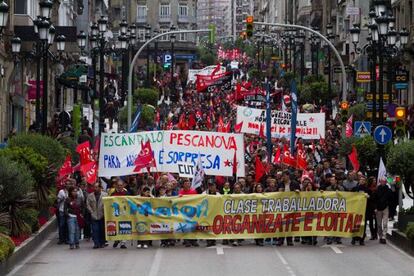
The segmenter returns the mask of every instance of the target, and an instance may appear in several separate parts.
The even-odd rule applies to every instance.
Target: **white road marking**
[[[217,255],[224,255],[224,249],[228,249],[233,247],[225,246],[224,244],[224,246],[220,244],[217,245],[208,247],[206,248],[209,249],[216,249]]]
[[[296,275],[293,271],[291,267],[289,265],[287,261],[277,249],[275,251],[278,257],[285,267],[285,268],[291,276],[296,276]]]
[[[158,274],[160,267],[161,263],[162,255],[163,250],[161,249],[157,249],[153,261],[151,265],[150,270],[148,275],[151,276],[156,276]]]
[[[336,246],[330,246],[331,249],[337,254],[342,254],[343,252]]]
[[[217,247],[216,249],[217,255],[224,255],[224,251],[223,247]]]
[[[276,253],[281,261],[284,265],[288,265],[287,261],[286,260],[277,249],[276,252]]]

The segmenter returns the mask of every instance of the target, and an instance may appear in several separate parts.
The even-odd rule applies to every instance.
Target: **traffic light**
[[[346,123],[348,119],[348,117],[349,103],[347,101],[343,101],[343,103],[342,101],[340,105],[341,113],[341,119],[342,123]]]
[[[241,32],[240,37],[241,39],[246,40],[247,38],[247,36],[246,31],[242,31],[244,32]]]
[[[395,117],[396,121],[395,128],[395,135],[398,137],[404,137],[406,134],[406,111],[405,107],[397,107],[395,111]]]
[[[251,38],[253,35],[253,31],[254,17],[252,16],[247,16],[246,21],[246,32],[247,38]]]

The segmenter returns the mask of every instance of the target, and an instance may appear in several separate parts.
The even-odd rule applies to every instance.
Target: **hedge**
[[[0,262],[2,262],[4,261],[14,252],[15,246],[12,240],[7,236],[3,234],[0,234]]]

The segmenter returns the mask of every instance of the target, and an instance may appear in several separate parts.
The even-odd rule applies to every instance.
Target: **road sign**
[[[359,16],[360,14],[360,8],[358,7],[351,6],[347,6],[346,9],[346,15],[348,16],[352,15],[353,16]]]
[[[164,60],[164,64],[168,64],[171,63],[172,59],[172,55],[170,54],[165,54],[163,60]]]
[[[359,137],[363,137],[371,134],[371,122],[365,121],[356,121],[354,124],[354,136]]]
[[[395,89],[400,90],[408,89],[408,83],[395,83]]]
[[[371,80],[371,73],[369,72],[357,72],[357,82],[361,83],[370,82]]]
[[[381,145],[384,145],[388,143],[392,138],[392,130],[388,127],[384,125],[379,125],[381,126],[377,126],[374,131],[374,138],[377,143]]]

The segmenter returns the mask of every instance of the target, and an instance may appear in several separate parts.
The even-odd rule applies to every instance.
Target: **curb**
[[[414,257],[414,241],[409,241],[405,235],[405,234],[395,230],[392,230],[392,234],[386,234],[387,239],[388,239],[397,247],[401,250],[405,252],[409,255]]]
[[[51,219],[42,227],[37,232],[33,234],[18,247],[17,246],[15,250],[11,256],[2,263],[0,263],[0,276],[4,276],[9,272],[20,262],[30,255],[51,233],[55,231],[57,226],[56,223],[56,216],[52,216],[54,217]]]

